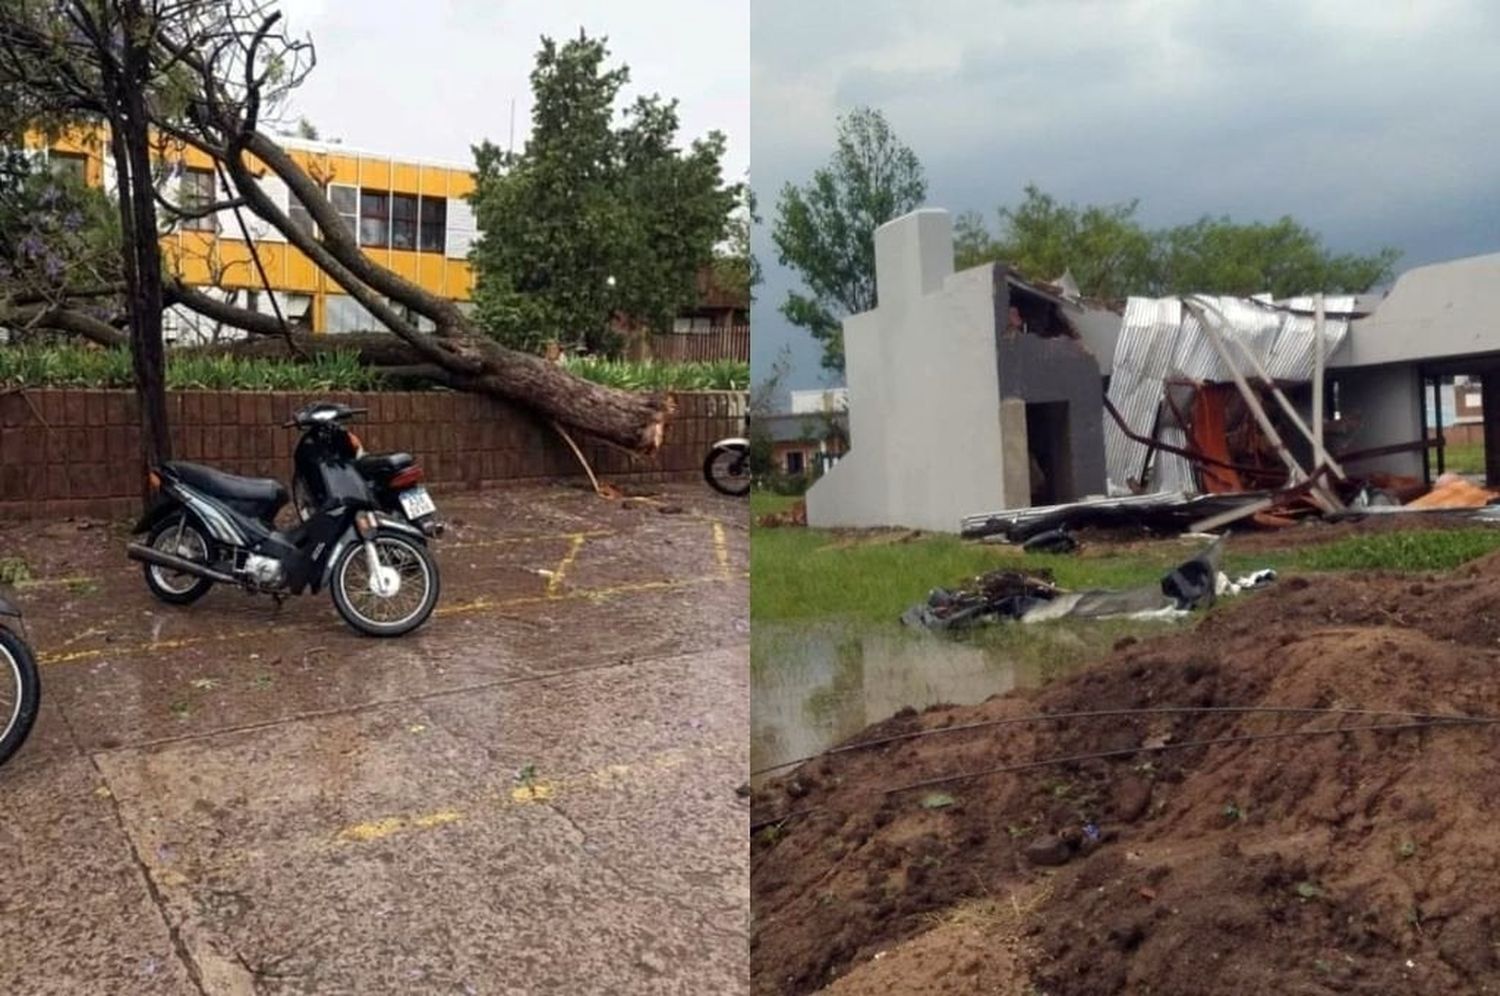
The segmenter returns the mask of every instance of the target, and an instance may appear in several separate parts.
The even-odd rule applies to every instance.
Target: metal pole
[[[1315,345],[1312,413],[1313,421],[1313,441],[1315,453],[1324,453],[1323,445],[1325,412],[1324,389],[1324,366],[1325,300],[1321,292],[1316,296],[1315,311]]]
[[[1435,417],[1435,427],[1437,442],[1436,454],[1437,458],[1437,472],[1440,477],[1445,471],[1445,447],[1446,443],[1444,435],[1441,390],[1442,378],[1439,374],[1433,378],[1433,402]]]

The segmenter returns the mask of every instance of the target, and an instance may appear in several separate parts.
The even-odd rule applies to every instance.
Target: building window
[[[343,185],[330,185],[328,189],[331,202],[344,225],[350,238],[357,239],[359,235],[358,191],[356,187]]]
[[[446,198],[422,196],[420,204],[420,251],[441,253],[445,252],[446,220]]]
[[[183,171],[180,182],[179,206],[185,211],[201,211],[216,203],[216,187],[214,174],[211,170],[188,168]],[[218,228],[217,214],[209,213],[196,217],[183,218],[181,226],[185,230],[217,232]]]
[[[293,225],[311,237],[316,237],[316,225],[310,213],[306,207],[300,200],[295,193],[289,193],[289,200],[288,217]]]
[[[413,250],[417,249],[418,225],[418,196],[409,194],[391,194],[391,247],[396,249]]]
[[[362,246],[387,247],[389,243],[390,197],[386,192],[365,190],[361,189],[360,194],[360,216],[359,239]]]
[[[325,331],[333,334],[354,332],[377,331],[380,326],[368,310],[351,296],[342,294],[329,294],[325,301]]]
[[[712,318],[704,316],[687,316],[674,319],[673,331],[680,334],[699,333],[697,334],[710,333],[713,329]]]
[[[49,166],[54,176],[65,181],[82,185],[86,184],[87,168],[87,157],[82,154],[51,151],[48,157]]]
[[[802,475],[804,468],[804,454],[800,451],[789,451],[785,454],[786,474],[793,476]]]

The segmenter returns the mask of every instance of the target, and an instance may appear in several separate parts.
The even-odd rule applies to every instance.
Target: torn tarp
[[[1211,606],[1217,597],[1264,586],[1275,578],[1275,571],[1263,570],[1231,582],[1219,569],[1223,541],[1215,541],[1194,557],[1172,569],[1158,584],[1123,590],[1097,589],[1070,593],[1057,587],[1046,570],[1029,573],[1011,570],[997,570],[978,577],[969,589],[933,589],[926,601],[908,609],[901,618],[904,625],[935,630],[959,630],[997,621],[1016,620],[1027,623],[1064,619],[1151,618],[1171,619]]]

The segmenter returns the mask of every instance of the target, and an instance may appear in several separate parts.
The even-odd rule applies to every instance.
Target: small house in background
[[[820,476],[837,463],[848,450],[848,429],[847,414],[843,412],[800,412],[757,417],[751,432],[763,435],[771,441],[771,465],[776,476],[813,478]]]
[[[662,333],[635,326],[627,321],[617,320],[616,329],[626,336],[625,356],[633,360],[654,360],[660,362],[709,362],[723,360],[749,361],[750,349],[749,314],[749,291],[725,287],[717,278],[713,267],[707,266],[699,270],[696,281],[696,297],[693,303],[682,309],[674,320],[672,332]]]

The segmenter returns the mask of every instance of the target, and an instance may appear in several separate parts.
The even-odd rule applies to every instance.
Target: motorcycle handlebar
[[[364,408],[351,408],[346,412],[337,418],[327,421],[336,422],[345,417],[367,414],[370,409]],[[283,428],[299,427],[304,424],[295,417],[281,424]],[[310,424],[322,424],[317,421]]]

